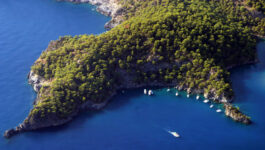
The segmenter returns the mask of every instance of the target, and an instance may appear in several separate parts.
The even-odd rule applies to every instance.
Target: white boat
[[[213,103],[211,106],[210,104],[210,108],[213,108],[214,107]]]
[[[169,90],[171,89],[167,89],[167,92],[171,91]]]
[[[187,98],[191,97],[189,96],[191,95],[187,94]]]
[[[202,102],[207,103],[210,101],[207,99],[206,99]]]
[[[178,96],[179,94],[177,91],[175,95]]]
[[[144,94],[147,94],[147,90],[145,88],[144,90]]]
[[[218,112],[218,113],[223,111],[221,109],[217,109],[216,112]]]
[[[153,91],[151,90],[149,90],[148,93],[149,96],[153,95]]]
[[[200,96],[199,98],[199,94],[198,96],[197,94],[196,99],[199,100]]]
[[[169,131],[167,132],[169,133],[174,136],[174,137],[179,138],[180,136],[177,132]]]

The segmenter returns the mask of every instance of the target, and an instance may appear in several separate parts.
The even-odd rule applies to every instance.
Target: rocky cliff
[[[148,14],[127,22],[99,36],[92,36],[64,37],[56,41],[51,42],[47,49],[35,63],[28,77],[31,85],[38,94],[34,107],[24,122],[14,129],[7,130],[4,136],[8,138],[21,132],[47,127],[60,125],[69,121],[84,109],[99,109],[103,108],[116,92],[122,88],[137,88],[145,86],[176,86],[180,90],[184,90],[192,94],[202,94],[207,98],[219,103],[225,103],[226,115],[237,121],[244,123],[250,123],[250,119],[243,115],[239,110],[235,110],[229,103],[232,99],[228,77],[225,77],[226,71],[221,69],[222,66],[216,66],[214,62],[210,60],[211,56],[206,55],[209,51],[205,51],[205,54],[200,52],[200,50],[189,51],[184,47],[194,44],[194,40],[190,38],[182,39],[185,34],[179,36],[180,30],[186,31],[187,36],[190,35],[189,25],[193,23],[194,19],[187,25],[178,26],[185,21],[173,22],[184,17],[183,11],[180,11],[181,18],[176,15],[161,15],[158,20],[159,13],[170,8],[177,8],[175,7],[166,7],[166,1],[158,7],[158,10],[163,7],[163,11],[152,10],[153,6],[159,3],[151,3],[150,9],[144,12],[154,11],[149,21],[150,14]],[[77,3],[88,2],[97,6],[97,10],[104,14],[112,17],[112,24],[108,27],[113,27],[121,22],[123,10],[118,0],[63,0]],[[194,39],[198,39],[197,35],[205,33],[201,31],[207,26],[198,26],[202,29],[198,33],[194,30]],[[217,48],[214,38],[210,43],[214,43],[213,51]],[[200,45],[206,45],[208,50],[211,45],[209,43]],[[157,55],[163,52],[165,53],[169,50],[167,55]],[[209,31],[214,31],[219,29],[210,30],[213,25],[209,25]],[[201,22],[201,17],[199,16],[196,21]],[[196,82],[203,83],[195,86]],[[245,62],[247,57],[242,57]],[[193,14],[187,14],[187,18]],[[158,40],[153,39],[156,35]],[[243,33],[239,32],[241,38]],[[161,30],[166,34],[162,35]],[[199,25],[195,21],[194,25]],[[227,27],[231,24],[227,22]],[[227,45],[221,43],[220,46]],[[210,59],[205,59],[202,55]],[[114,19],[119,17],[118,21]],[[199,47],[195,44],[193,47]],[[254,50],[249,53],[255,53]],[[178,49],[181,44],[182,48]],[[137,82],[138,78],[142,79]],[[174,10],[178,14],[178,10]],[[205,37],[205,41],[209,39]]]
[[[247,116],[241,112],[240,112],[239,108],[235,107],[232,105],[228,103],[224,103],[225,113],[225,115],[229,117],[238,122],[240,122],[246,124],[250,124],[251,122],[250,117]]]
[[[101,103],[95,103],[91,101],[87,101],[87,102],[79,106],[80,108],[77,109],[70,114],[66,117],[62,118],[58,118],[58,116],[54,113],[50,113],[45,116],[45,118],[41,117],[40,113],[36,115],[30,115],[20,124],[16,127],[8,130],[4,132],[4,137],[9,138],[15,135],[23,132],[30,131],[38,129],[47,127],[58,126],[66,123],[72,120],[79,112],[79,111],[86,110],[97,110],[101,109],[107,105],[108,101],[117,93],[113,93],[107,100]],[[28,76],[28,82],[33,88],[36,93],[37,91],[37,97],[34,102],[34,106],[35,105],[41,101],[40,96],[40,91],[41,87],[48,85],[50,82],[44,79],[38,75],[31,71],[30,72]]]
[[[107,16],[108,16],[112,17],[111,21],[110,21],[105,24],[105,28],[109,29],[114,27],[119,24],[123,21],[123,17],[124,9],[123,9],[121,4],[121,0],[56,0],[59,1],[66,1],[76,3],[89,3],[96,6],[97,7],[97,11]]]
[[[115,91],[108,99],[101,103],[95,103],[89,100],[85,103],[79,106],[79,108],[74,111],[66,117],[62,119],[58,117],[55,113],[50,113],[45,115],[45,118],[41,117],[41,114],[34,115],[30,115],[25,119],[23,123],[20,124],[16,127],[6,131],[3,137],[10,138],[15,135],[23,132],[30,131],[42,128],[57,126],[64,124],[72,120],[80,111],[85,110],[98,110],[103,108],[116,93]],[[167,86],[167,87],[171,86],[171,87],[175,86],[179,90],[183,90],[190,94],[204,94],[205,97],[218,103],[225,103],[225,114],[233,119],[233,120],[247,124],[251,123],[250,119],[245,117],[245,115],[238,110],[235,110],[228,102],[232,100],[227,98],[223,95],[219,96],[218,97],[214,89],[213,91],[207,93],[202,90],[198,89],[192,89],[178,85],[178,81],[174,80],[168,84],[157,82],[153,82],[149,84],[141,83],[143,84],[136,83],[133,81],[134,75],[130,74],[123,70],[117,70],[121,75],[123,82],[116,90],[125,89],[138,88],[148,86],[157,86],[163,87]],[[37,97],[34,103],[35,106],[42,99],[39,99],[42,93],[46,92],[40,92],[41,87],[48,85],[50,82],[44,79],[40,76],[31,71],[28,76],[28,82],[32,85],[33,89],[37,92]],[[152,68],[164,68],[161,66],[169,66],[163,64]]]

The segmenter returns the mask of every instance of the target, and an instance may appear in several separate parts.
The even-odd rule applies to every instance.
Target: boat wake
[[[180,138],[180,135],[176,132],[168,130],[167,132],[173,136],[177,138]]]

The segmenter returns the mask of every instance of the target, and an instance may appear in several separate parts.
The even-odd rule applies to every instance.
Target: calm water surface
[[[83,150],[87,149],[96,150],[159,150],[164,149],[168,150],[185,149],[224,149],[229,150],[240,149],[245,150],[252,149],[265,150],[265,79],[265,42],[262,42],[257,45],[259,52],[260,63],[253,65],[235,69],[232,72],[233,87],[236,94],[236,104],[245,112],[252,117],[254,124],[250,126],[242,125],[234,122],[223,115],[215,112],[217,106],[213,109],[209,109],[209,104],[202,103],[202,100],[196,101],[194,97],[187,99],[184,93],[179,97],[174,96],[174,90],[168,93],[165,89],[155,90],[155,96],[151,97],[143,95],[143,89],[125,91],[125,93],[117,95],[107,107],[107,108],[99,112],[86,112],[82,114],[69,124],[59,127],[21,134],[9,140],[0,137],[0,150],[29,150],[33,149],[44,150],[70,150],[74,149]],[[95,8],[89,5],[75,5],[68,3],[58,3],[52,0],[11,0],[7,1],[0,1],[0,133],[3,134],[5,130],[16,125],[24,120],[31,108],[36,95],[28,84],[26,77],[30,67],[39,56],[42,51],[46,48],[50,40],[56,40],[60,36],[66,35],[91,34],[98,34],[105,31],[103,27],[105,23],[110,19],[94,11]],[[177,139],[168,133],[168,131],[177,131],[183,138]]]

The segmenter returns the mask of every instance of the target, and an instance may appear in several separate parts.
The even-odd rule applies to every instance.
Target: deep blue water
[[[165,89],[155,90],[155,96],[150,97],[143,95],[143,89],[129,90],[116,96],[108,106],[103,110],[99,112],[86,112],[82,114],[69,124],[59,127],[21,134],[9,140],[0,137],[0,150],[29,150],[33,149],[44,150],[67,150],[76,149],[81,150],[85,149],[100,150],[152,150],[201,149],[214,149],[227,150],[242,149],[246,150],[251,149],[255,149],[260,150],[265,149],[265,82],[265,42],[257,44],[259,52],[260,63],[235,69],[232,72],[233,87],[236,94],[236,104],[245,112],[252,117],[254,124],[249,126],[238,124],[227,118],[221,113],[215,113],[216,105],[214,109],[209,109],[209,104],[205,104],[201,101],[196,101],[194,97],[187,99],[184,93],[179,97],[174,96],[174,91],[168,93]],[[0,1],[0,133],[3,134],[5,130],[15,126],[24,120],[31,108],[36,95],[28,84],[26,78],[31,66],[39,56],[42,50],[46,48],[50,40],[56,40],[59,36],[68,35],[74,35],[88,33],[98,34],[105,31],[103,27],[105,23],[110,19],[94,11],[94,7],[87,5],[75,5],[68,3],[58,3],[52,0],[10,0],[8,1]],[[167,132],[168,130],[175,131],[181,135],[180,139],[175,138]]]

